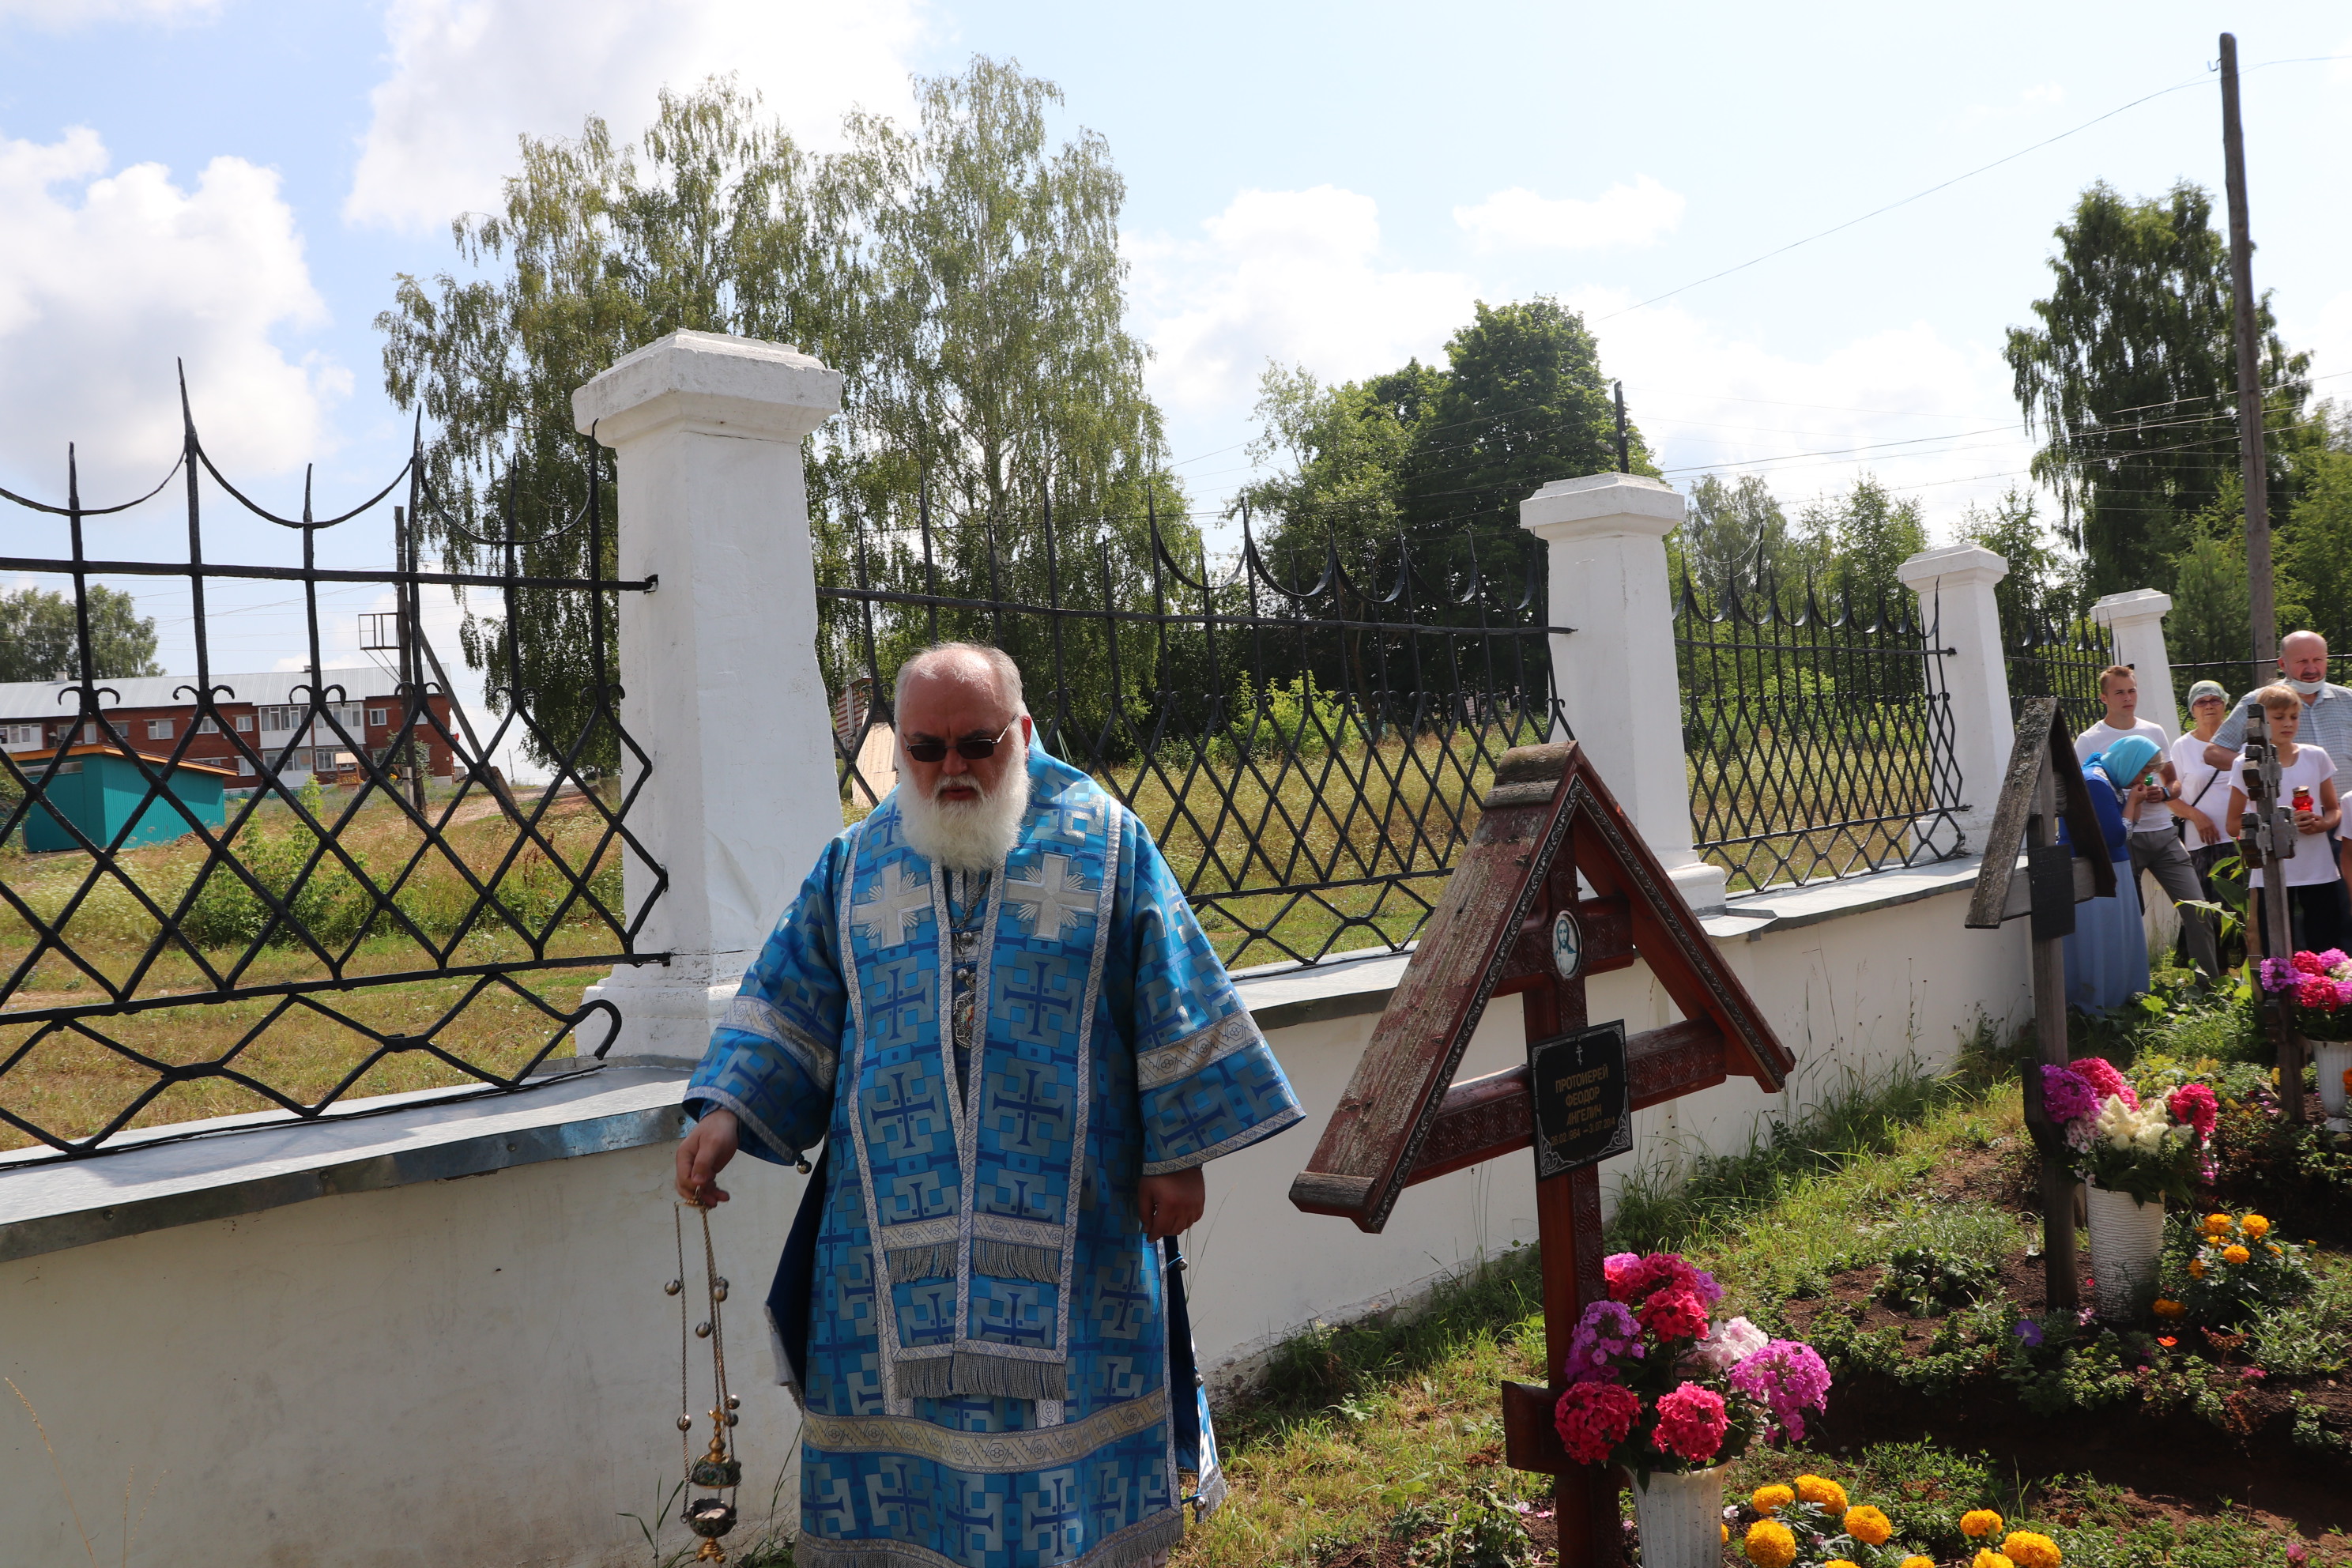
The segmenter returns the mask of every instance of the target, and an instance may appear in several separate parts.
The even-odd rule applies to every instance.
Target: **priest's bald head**
[[[951,870],[991,870],[1014,847],[1029,797],[1027,754],[1034,726],[1024,703],[1020,671],[1001,649],[967,642],[946,642],[925,648],[901,665],[893,689],[899,756],[898,806],[908,843],[928,859]]]

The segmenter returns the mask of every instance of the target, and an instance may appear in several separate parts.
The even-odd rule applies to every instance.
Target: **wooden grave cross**
[[[1452,876],[1291,1200],[1302,1211],[1347,1216],[1369,1233],[1381,1231],[1404,1186],[1533,1146],[1549,1377],[1556,1379],[1581,1310],[1605,1294],[1598,1161],[1631,1148],[1631,1112],[1743,1076],[1777,1093],[1794,1064],[1576,742],[1510,750],[1498,763],[1470,845]],[[1622,1557],[1614,1472],[1569,1461],[1552,1422],[1559,1389],[1507,1382],[1502,1391],[1507,1459],[1515,1468],[1554,1475],[1560,1563],[1601,1568]],[[1627,1037],[1622,1021],[1593,1026],[1587,1020],[1586,977],[1632,965],[1644,960],[1685,1016],[1682,1022]],[[1455,1085],[1453,1077],[1491,998],[1520,994],[1529,1064]]]
[[[1965,926],[1995,930],[2011,919],[2030,916],[2038,1063],[2063,1066],[2069,1060],[2063,940],[2074,930],[2074,905],[2091,898],[2116,896],[2115,869],[2056,697],[2028,698],[2022,708]],[[2075,1183],[2060,1134],[2045,1115],[2039,1072],[2023,1073],[2025,1122],[2041,1155],[2046,1305],[2054,1310],[2078,1307],[2079,1272],[2074,1220]],[[2057,824],[2063,815],[2073,844],[2058,843]],[[2073,843],[2092,847],[2092,854],[2077,857]]]

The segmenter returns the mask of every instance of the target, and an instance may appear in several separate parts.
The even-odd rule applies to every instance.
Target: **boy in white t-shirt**
[[[2335,762],[2320,747],[2294,743],[2304,709],[2301,698],[2288,686],[2273,684],[2252,695],[2261,702],[2281,764],[2281,792],[2290,799],[2298,833],[2295,853],[2279,867],[2288,896],[2292,944],[2288,951],[2323,951],[2345,945],[2346,893],[2333,839],[2342,816],[2335,778]],[[2246,806],[2243,789],[2233,781],[2228,810],[2229,821],[2236,823]],[[2260,898],[2253,901],[2257,939],[2265,953],[2275,953],[2264,931]],[[2268,868],[2257,868],[2249,876],[2252,888],[2261,889]]]
[[[2190,816],[2171,787],[2176,778],[2175,765],[2168,761],[2162,767],[2163,784],[2132,786],[2126,806],[2128,847],[2134,875],[2147,874],[2174,903],[2204,901],[2210,895],[2178,833],[2177,822]],[[2105,716],[2075,738],[2077,761],[2084,761],[2127,734],[2141,734],[2155,745],[2159,757],[2169,757],[2172,745],[2161,725],[2137,718],[2138,696],[2135,672],[2121,664],[2103,671],[2099,686]],[[2211,927],[2193,910],[2182,910],[2182,935],[2191,961],[2209,981],[2218,977],[2221,968],[2217,942]]]

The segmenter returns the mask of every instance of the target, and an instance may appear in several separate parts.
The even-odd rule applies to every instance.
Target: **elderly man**
[[[2192,815],[2171,790],[2135,783],[2129,786],[2126,833],[2133,875],[2148,875],[2175,904],[2201,901],[2209,896],[2173,824]],[[2078,761],[2086,761],[2126,735],[2138,734],[2152,742],[2159,758],[2168,755],[2172,742],[2159,724],[2137,717],[2139,695],[2134,670],[2118,664],[2103,671],[2099,688],[2105,710],[2103,720],[2086,728],[2074,742]],[[2182,931],[2192,962],[2208,982],[2219,977],[2221,965],[2216,938],[2204,921],[2183,911]],[[2174,783],[2174,768],[2168,761],[2162,769],[2166,786]]]
[[[2323,635],[2305,628],[2289,634],[2281,644],[2278,661],[2281,681],[2294,689],[2305,704],[2300,727],[2300,744],[2317,746],[2333,759],[2339,776],[2352,778],[2352,689],[2326,680],[2329,651]],[[2216,767],[2234,767],[2234,759],[2245,744],[2246,708],[2253,700],[2250,694],[2238,704],[2206,750],[2206,760]],[[2352,848],[2336,845],[2339,874],[2352,880]],[[2235,834],[2236,823],[2226,824],[2225,831]]]
[[[775,1163],[825,1142],[770,1300],[784,1380],[803,1405],[802,1568],[1012,1568],[1064,1563],[1120,1568],[1157,1562],[1182,1536],[1184,1502],[1213,1508],[1222,1494],[1205,1402],[1196,1388],[1179,1282],[1159,1247],[1203,1212],[1203,1165],[1297,1122],[1303,1112],[1146,830],[1086,775],[1034,748],[1017,668],[995,648],[945,643],[909,658],[898,679],[898,785],[870,816],[833,841],[763,949],[686,1092],[697,1122],[677,1156],[680,1194],[697,1202],[727,1201],[713,1181],[739,1146]]]

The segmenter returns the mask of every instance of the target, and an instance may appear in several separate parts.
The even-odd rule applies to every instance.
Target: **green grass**
[[[1421,1315],[1307,1332],[1278,1352],[1262,1391],[1220,1422],[1233,1499],[1192,1532],[1172,1561],[1181,1568],[1322,1563],[1350,1546],[1374,1543],[1401,1521],[1430,1520],[1485,1486],[1541,1505],[1550,1483],[1502,1467],[1497,1386],[1506,1378],[1542,1381],[1539,1296],[1532,1251],[1520,1249],[1438,1294]],[[1982,1039],[1954,1074],[1850,1085],[1796,1124],[1771,1127],[1743,1154],[1700,1162],[1678,1183],[1655,1171],[1630,1181],[1608,1237],[1611,1250],[1675,1248],[1714,1272],[1727,1290],[1722,1311],[1762,1315],[1839,1269],[1881,1260],[1896,1247],[1926,1243],[1982,1259],[2015,1252],[2032,1223],[1988,1203],[1937,1197],[1931,1179],[1961,1152],[2020,1146],[2022,1116],[2018,1085],[1998,1074]],[[1920,1444],[1885,1444],[1835,1456],[1803,1447],[1751,1453],[1730,1470],[1730,1497],[1807,1469],[1843,1480],[1856,1499],[1883,1506],[1916,1543],[1961,1562],[1955,1521],[1966,1507],[1992,1506],[2017,1526],[2050,1533],[2075,1568],[2229,1568],[2284,1563],[2290,1538],[2276,1522],[2228,1504],[2160,1518],[2093,1476],[2028,1478],[2002,1472],[1987,1458]],[[2332,1536],[2305,1542],[2314,1563],[2352,1562],[2352,1540]]]

